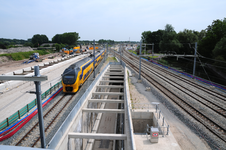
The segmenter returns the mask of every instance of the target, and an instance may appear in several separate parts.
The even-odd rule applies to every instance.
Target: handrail
[[[129,120],[129,123],[130,131],[132,146],[132,150],[136,150],[135,142],[133,136],[133,131],[132,118],[130,110],[131,109],[130,105],[128,101],[129,98],[130,100],[130,95],[131,94],[127,93],[125,95],[127,110],[128,118],[131,118],[127,120]],[[127,78],[125,80],[127,81],[128,80],[127,77],[128,79],[127,71],[125,71],[125,75],[123,75]],[[125,89],[125,93],[127,90],[128,89],[129,90],[128,84],[126,84]]]

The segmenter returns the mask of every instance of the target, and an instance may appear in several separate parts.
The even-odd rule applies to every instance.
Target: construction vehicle
[[[39,59],[39,53],[32,53],[34,54],[30,55],[30,60],[35,60],[35,61]]]
[[[94,48],[92,47],[90,47],[89,50],[93,50]],[[96,50],[99,48],[97,47],[95,47],[95,51]]]
[[[73,50],[74,53],[80,53],[80,46],[76,46],[78,47],[74,47]]]
[[[23,64],[26,63],[28,63],[26,64],[30,63],[34,61],[38,62],[39,58],[39,53],[34,53],[31,55],[30,56],[29,60],[23,62]]]

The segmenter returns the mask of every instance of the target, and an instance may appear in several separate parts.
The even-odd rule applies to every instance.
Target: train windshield
[[[74,84],[76,81],[76,76],[77,78],[76,74],[74,75],[65,75],[63,76],[63,80],[64,84]]]
[[[74,79],[76,77],[73,75],[66,75],[65,74],[64,79]]]

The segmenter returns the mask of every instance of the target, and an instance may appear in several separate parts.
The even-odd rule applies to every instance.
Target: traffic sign
[[[152,133],[152,137],[158,137],[158,133]]]

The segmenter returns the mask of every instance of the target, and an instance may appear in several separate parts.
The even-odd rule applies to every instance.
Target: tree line
[[[17,47],[17,45],[25,45],[29,42],[31,42],[31,39],[26,40],[18,39],[10,39],[0,38],[0,48],[2,49],[6,49],[12,47]]]
[[[53,46],[59,46],[60,44],[60,47],[67,45],[71,45],[75,46],[76,45],[79,38],[80,38],[78,33],[74,32],[68,32],[70,33],[57,34],[53,37],[51,41],[50,41],[46,35],[42,34],[35,34],[31,39],[25,40],[11,39],[7,39],[1,38],[0,41],[0,48],[4,49],[12,47],[17,47],[14,45],[19,44],[25,46],[38,47],[44,43],[57,43]]]
[[[88,40],[79,40],[79,33],[73,32],[68,32],[70,33],[57,34],[53,37],[51,41],[50,41],[46,35],[40,34],[36,34],[30,39],[26,40],[22,40],[12,39],[14,40],[8,39],[0,39],[0,48],[7,49],[5,48],[15,47],[15,44],[22,44],[23,46],[38,47],[42,45],[44,43],[55,43],[53,46],[57,49],[55,50],[59,50],[64,47],[71,48],[72,48],[78,45],[90,45],[93,43],[93,39],[92,41]],[[103,44],[107,43],[111,45],[112,45],[116,42],[113,40],[109,40],[101,39],[98,41],[95,42],[99,44]]]
[[[180,31],[179,33],[176,33],[173,26],[169,24],[165,25],[165,30],[151,31],[145,31],[143,32],[141,37],[143,41],[143,43],[154,43],[154,51],[159,53],[160,52],[167,53],[188,54],[194,54],[194,46],[195,42],[198,42],[198,53],[205,57],[211,58],[224,61],[226,60],[226,18],[222,19],[224,20],[216,20],[204,30],[200,31],[200,32],[192,30],[184,29],[184,31]],[[152,49],[150,48],[152,47],[147,45],[147,49]]]

